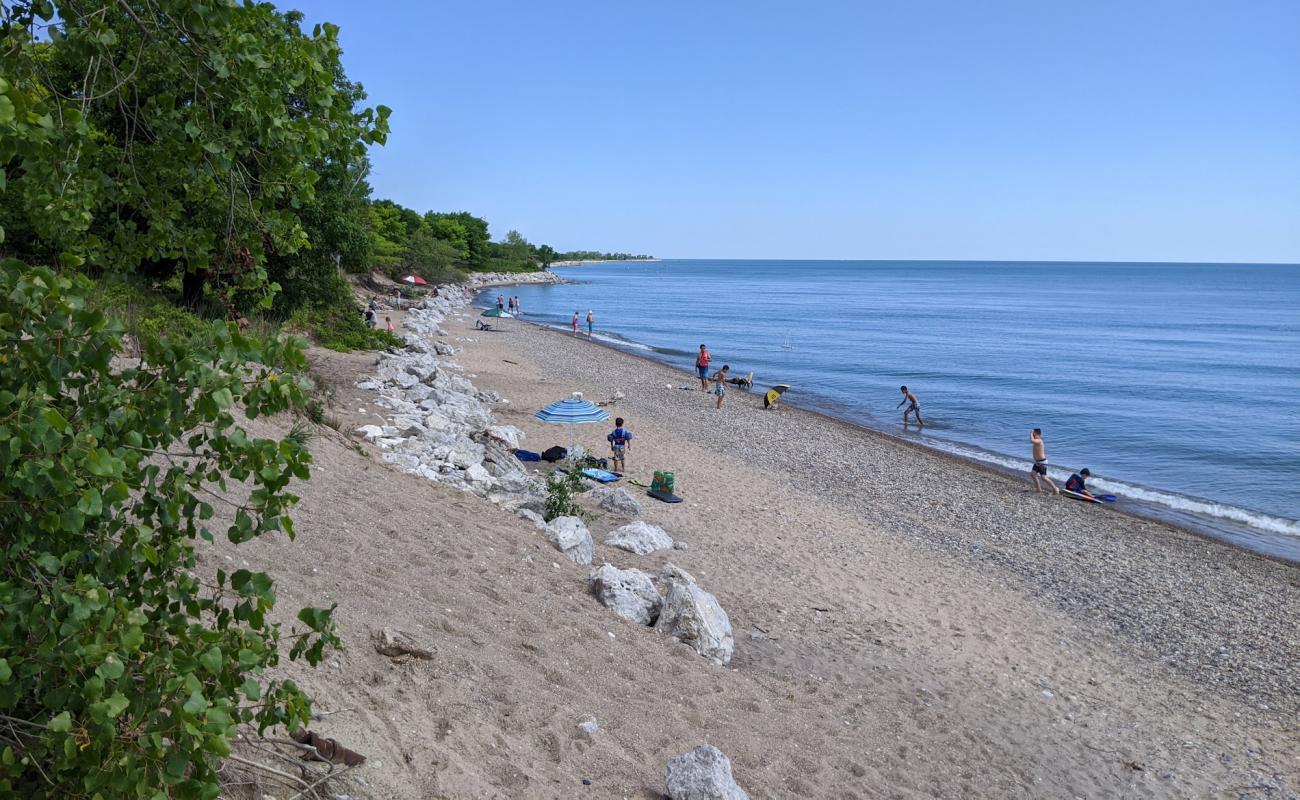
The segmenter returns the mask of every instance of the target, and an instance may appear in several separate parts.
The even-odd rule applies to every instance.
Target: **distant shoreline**
[[[553,262],[547,266],[552,268],[557,267],[576,267],[589,264],[612,263],[631,263],[635,262],[648,263],[662,261],[658,258],[635,258],[631,259],[600,259],[569,261],[561,261]]]

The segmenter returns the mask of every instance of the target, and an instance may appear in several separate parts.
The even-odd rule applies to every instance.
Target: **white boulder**
[[[639,555],[646,555],[658,550],[671,549],[674,545],[672,538],[661,528],[641,520],[637,520],[612,531],[606,536],[604,543]]]
[[[620,487],[611,489],[599,489],[592,495],[600,498],[600,506],[604,511],[623,516],[639,516],[642,511],[641,503],[625,489]]]
[[[666,582],[667,590],[660,614],[655,624],[655,628],[691,646],[701,655],[717,664],[724,666],[730,662],[734,649],[734,638],[729,618],[714,596],[702,589],[693,582],[680,579],[670,579]]]
[[[550,521],[546,529],[547,539],[564,555],[576,564],[587,565],[591,563],[594,549],[593,541],[585,524],[578,517],[564,516]]]
[[[734,781],[730,760],[718,748],[705,744],[668,761],[666,779],[667,796],[672,800],[749,800],[749,795]]]
[[[621,617],[643,625],[651,625],[659,615],[663,600],[657,591],[651,578],[647,573],[637,569],[619,569],[607,563],[590,574],[589,582],[591,590],[601,604]]]

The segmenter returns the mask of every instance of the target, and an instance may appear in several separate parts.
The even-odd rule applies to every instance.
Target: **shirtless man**
[[[908,424],[908,418],[910,414],[915,413],[917,424],[922,427],[924,424],[919,407],[919,402],[914,394],[905,385],[900,387],[903,397],[896,409],[900,407],[905,403],[911,402],[909,406],[904,412],[904,424]]]
[[[1057,494],[1061,493],[1059,489],[1052,481],[1048,475],[1047,468],[1047,459],[1041,429],[1036,428],[1031,431],[1030,438],[1032,446],[1034,464],[1031,469],[1031,476],[1037,493],[1041,491],[1040,476],[1052,489]]]

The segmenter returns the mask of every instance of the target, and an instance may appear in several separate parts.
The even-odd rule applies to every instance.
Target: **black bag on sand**
[[[564,459],[567,455],[567,450],[559,446],[554,446],[544,451],[541,455],[543,460],[550,462],[556,462]]]

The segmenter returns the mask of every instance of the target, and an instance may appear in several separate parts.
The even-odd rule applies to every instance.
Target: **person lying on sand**
[[[1089,499],[1095,499],[1093,495],[1088,492],[1086,488],[1086,478],[1090,476],[1090,469],[1084,468],[1080,472],[1072,474],[1065,484],[1065,489],[1080,495]]]
[[[1055,493],[1059,494],[1060,490],[1052,481],[1048,475],[1047,466],[1047,459],[1044,442],[1042,438],[1042,432],[1040,428],[1034,428],[1030,435],[1034,462],[1031,468],[1031,476],[1036,492],[1041,492],[1040,476],[1051,488]]]

